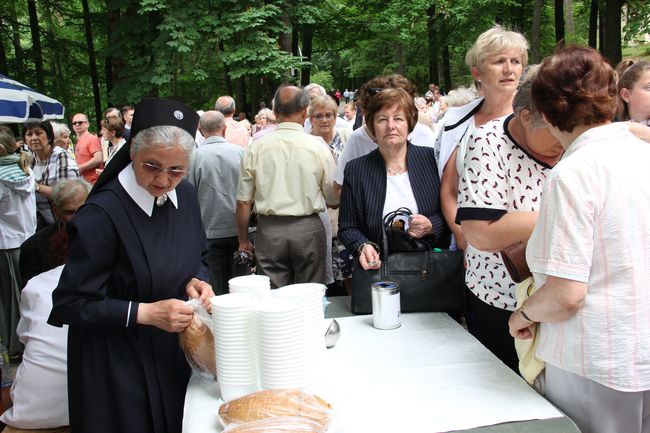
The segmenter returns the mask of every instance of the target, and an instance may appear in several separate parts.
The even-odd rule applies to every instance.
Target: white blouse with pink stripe
[[[541,287],[549,275],[587,283],[588,291],[584,305],[573,318],[561,323],[543,323],[540,331],[537,356],[550,364],[620,391],[638,391],[650,389],[650,145],[633,137],[624,123],[616,123],[591,129],[579,136],[571,145],[558,165],[551,171],[544,189],[539,220],[527,246],[527,261],[534,275],[537,287]]]

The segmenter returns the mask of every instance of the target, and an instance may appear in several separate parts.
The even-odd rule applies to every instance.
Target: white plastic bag
[[[217,378],[216,365],[216,356],[214,339],[211,327],[212,321],[210,313],[207,312],[198,299],[192,299],[186,302],[192,307],[194,311],[191,323],[184,331],[179,334],[179,343],[185,354],[186,358],[194,373],[198,376],[214,380]]]

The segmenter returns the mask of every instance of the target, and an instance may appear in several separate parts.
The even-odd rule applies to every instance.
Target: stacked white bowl
[[[217,377],[220,387],[223,400],[228,401],[253,392],[257,391],[259,385],[257,356],[255,338],[256,334],[253,324],[253,297],[246,294],[235,293],[211,297],[213,329],[215,341],[217,368]]]
[[[323,297],[327,288],[325,285],[316,283],[303,283],[284,286],[273,291],[273,296],[283,299],[290,300],[299,305],[302,310],[304,319],[304,328],[305,348],[307,352],[307,366],[306,381],[310,382],[317,378],[322,369],[322,363],[324,360],[326,350],[322,328],[324,320],[323,301]]]
[[[230,293],[243,293],[250,294],[256,297],[263,297],[271,295],[270,286],[270,281],[269,277],[262,275],[247,275],[245,276],[236,277],[229,280],[229,289]]]
[[[260,382],[262,389],[285,388],[304,388],[307,384],[307,372],[309,357],[309,351],[305,344],[305,328],[303,311],[300,305],[295,302],[275,297],[271,297],[265,300],[257,302],[255,306],[257,329]]]

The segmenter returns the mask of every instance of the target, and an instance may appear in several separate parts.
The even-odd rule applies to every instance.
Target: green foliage
[[[534,0],[313,0],[196,0],[189,3],[185,0],[88,0],[102,106],[132,104],[149,95],[168,96],[185,101],[199,108],[209,108],[216,96],[227,91],[238,92],[232,80],[245,79],[247,98],[256,99],[269,95],[279,82],[299,80],[288,73],[312,68],[311,80],[329,88],[357,88],[366,80],[380,74],[403,73],[423,91],[429,81],[429,63],[432,56],[437,59],[442,77],[442,46],[448,46],[451,78],[454,85],[469,84],[472,79],[464,62],[464,55],[478,35],[495,23],[521,31],[530,41]],[[81,3],[76,0],[38,0],[37,5],[40,23],[46,79],[43,91],[62,101],[70,114],[79,111],[93,113],[94,106]],[[0,39],[5,51],[7,74],[32,86],[36,85],[34,58],[26,1],[0,0]],[[650,1],[627,0],[624,9],[623,43],[633,43],[650,28]],[[573,0],[575,34],[567,35],[567,40],[582,43],[587,41],[590,0]],[[555,46],[553,1],[546,1],[543,8],[541,30],[541,55],[548,55]],[[310,61],[281,47],[281,41],[292,35],[299,38],[301,49],[311,31],[313,35],[313,51]],[[437,31],[438,46],[428,46],[428,23]],[[254,90],[252,84],[261,82],[267,88]]]
[[[334,88],[335,86],[333,78],[329,71],[321,70],[323,71],[317,71],[311,74],[311,82],[319,84],[328,90]]]

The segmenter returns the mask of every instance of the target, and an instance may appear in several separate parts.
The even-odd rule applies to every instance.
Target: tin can
[[[373,326],[378,329],[387,330],[397,328],[401,326],[400,289],[397,283],[387,281],[382,282],[376,282],[371,285],[372,306],[373,316]]]

